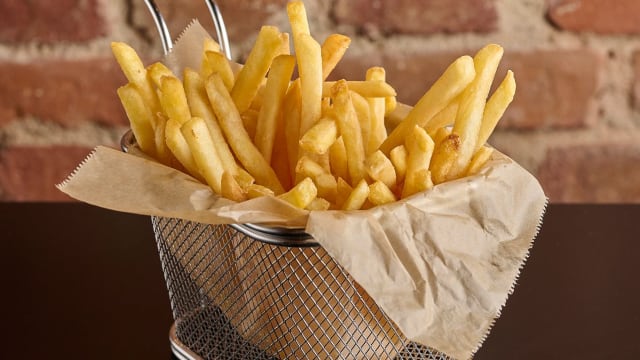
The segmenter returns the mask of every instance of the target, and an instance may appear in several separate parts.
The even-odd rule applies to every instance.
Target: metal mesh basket
[[[249,225],[210,225],[175,219],[151,217],[175,321],[172,335],[174,352],[182,358],[189,359],[445,359],[445,355],[426,347],[407,341],[363,289],[312,239],[300,230],[263,228]]]

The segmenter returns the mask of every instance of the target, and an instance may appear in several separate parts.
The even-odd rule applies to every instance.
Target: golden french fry
[[[285,193],[278,195],[278,198],[283,200],[299,208],[304,209],[316,198],[317,194],[317,189],[313,181],[309,178],[305,178],[300,182],[293,187],[292,189]]]
[[[162,109],[168,118],[183,124],[191,119],[191,114],[183,85],[181,81],[175,76],[162,76],[160,80],[159,97]]]
[[[222,175],[221,182],[221,195],[226,198],[237,202],[241,202],[248,199],[247,195],[242,188],[238,183],[235,177],[228,172],[224,171]]]
[[[239,175],[239,167],[224,136],[221,128],[210,105],[204,86],[204,79],[194,70],[188,68],[184,70],[184,84],[185,92],[191,114],[195,117],[202,118],[206,124],[218,155],[225,171],[236,177]]]
[[[342,58],[347,49],[351,43],[351,39],[347,36],[340,34],[331,34],[326,38],[321,47],[322,67],[323,80],[326,80],[329,75],[333,70]]]
[[[393,112],[396,108],[398,104],[398,102],[396,96],[387,96],[389,97],[385,97],[385,116],[386,116]]]
[[[482,146],[476,151],[470,162],[468,169],[466,169],[465,176],[476,175],[488,161],[493,153],[494,149],[486,146]]]
[[[282,110],[282,115],[284,126],[286,129],[285,136],[290,173],[290,178],[295,180],[295,170],[298,159],[300,132],[301,101],[300,84],[299,79],[292,83],[283,101]]]
[[[238,173],[234,176],[236,179],[238,183],[243,189],[247,189],[249,186],[254,185],[255,181],[255,177],[254,179],[246,170],[239,166],[237,168]]]
[[[255,135],[255,144],[267,162],[271,163],[272,156],[277,127],[277,122],[283,100],[289,85],[295,64],[295,57],[288,55],[279,55],[274,59],[269,72],[264,92],[263,104],[259,113]]]
[[[162,113],[158,113],[156,117],[156,127],[154,131],[157,159],[162,163],[184,172],[184,168],[175,157],[167,146],[165,139],[166,139],[165,133],[166,127],[166,123],[167,119]]]
[[[308,177],[312,179],[320,175],[327,173],[325,169],[319,164],[307,156],[304,155],[300,157],[296,166],[296,173],[301,179]]]
[[[274,171],[261,155],[259,151],[252,142],[243,124],[238,110],[234,105],[233,100],[227,90],[220,76],[214,73],[209,78],[204,85],[210,102],[218,119],[224,119],[220,125],[231,148],[240,162],[249,173],[255,178],[257,183],[266,186],[271,189],[277,194],[282,194],[284,190],[279,180]]]
[[[202,53],[205,54],[209,51],[217,52],[221,52],[221,48],[218,42],[210,37],[206,37],[203,42],[203,49]]]
[[[315,124],[320,119],[321,113],[322,85],[322,63],[320,46],[310,35],[302,33],[294,34],[294,44],[296,48],[296,54],[300,81],[301,95],[301,109],[300,132],[302,135]]]
[[[263,26],[260,31],[256,41],[246,60],[244,65],[237,75],[234,85],[230,93],[237,110],[240,114],[244,113],[250,106],[273,60],[281,52],[283,40],[277,28],[272,26]]]
[[[433,180],[434,184],[438,184],[447,180],[447,175],[455,162],[459,152],[460,144],[460,139],[457,134],[451,133],[438,142],[434,149],[429,169]]]
[[[333,94],[334,106],[338,128],[343,139],[347,155],[347,162],[350,180],[352,184],[355,184],[365,177],[366,173],[364,165],[364,149],[360,127],[347,85],[346,81],[341,80],[335,83]]]
[[[200,71],[200,75],[205,79],[209,77],[213,73],[218,73],[221,77],[226,87],[230,92],[233,87],[236,80],[229,61],[223,53],[212,51],[206,51],[204,59]]]
[[[222,177],[224,170],[212,140],[205,122],[202,118],[194,117],[182,124],[180,130],[189,148],[190,152],[197,167],[209,186],[217,193],[227,197],[222,191],[221,185]]]
[[[393,87],[384,81],[378,80],[367,80],[363,81],[353,80],[348,80],[347,82],[349,89],[366,98],[384,98],[394,96],[396,96],[396,92]],[[322,83],[322,96],[325,97],[330,96],[332,91],[331,89],[335,85],[336,81],[326,81]]]
[[[430,136],[434,137],[438,129],[449,126],[453,124],[455,120],[459,105],[459,103],[454,100],[442,110],[431,119],[424,127],[424,128]]]
[[[156,143],[154,130],[150,121],[153,117],[150,108],[147,106],[137,88],[133,83],[129,83],[117,89],[117,93],[123,106],[130,123],[131,129],[141,150],[148,155],[153,156],[157,155]]]
[[[189,146],[181,131],[182,124],[173,119],[167,119],[165,130],[165,141],[167,146],[175,157],[191,176],[205,183],[206,181],[200,172],[192,154]]]
[[[336,140],[329,148],[330,162],[330,166],[332,171],[336,176],[349,181],[349,175],[346,149],[344,143],[343,139],[340,135]]]
[[[147,76],[153,83],[157,88],[161,88],[161,81],[162,77],[175,77],[175,75],[167,66],[160,62],[155,62],[147,67]]]
[[[454,164],[449,171],[446,179],[455,179],[463,175],[475,151],[486,102],[496,71],[503,54],[503,49],[499,45],[491,44],[480,49],[473,59],[475,68],[476,76],[473,80],[461,95],[459,107],[452,132],[460,137],[460,144],[459,153]]]
[[[347,199],[353,190],[353,187],[346,181],[342,178],[338,177],[337,180],[337,185],[336,191],[337,191],[335,203],[337,208],[341,209],[344,203]]]
[[[415,194],[421,192],[431,189],[434,185],[431,172],[427,168],[423,168],[411,173],[407,173],[405,180],[405,186],[408,181],[412,182],[413,191],[408,191],[406,196],[403,191],[402,198],[407,197]]]
[[[300,0],[290,1],[287,5],[287,14],[291,27],[294,38],[294,44],[296,41],[296,34],[302,33],[305,34],[310,34],[308,19],[304,2]]]
[[[242,122],[251,140],[255,138],[257,128],[259,113],[257,110],[251,109],[247,109],[241,116]]]
[[[378,150],[367,157],[365,161],[365,168],[370,177],[375,181],[379,181],[383,183],[388,187],[392,189],[396,186],[396,181],[397,181],[395,168],[390,159],[385,156],[380,150]]]
[[[318,190],[318,196],[326,199],[330,201],[335,201],[337,194],[337,180],[332,174],[328,173],[323,173],[316,176],[313,180]]]
[[[375,181],[373,184],[369,185],[369,189],[368,200],[375,206],[382,205],[393,202],[397,200],[394,194],[387,185],[380,181]]]
[[[271,165],[284,188],[287,189],[291,188],[293,184],[293,179],[291,176],[291,172],[288,155],[287,139],[285,121],[282,111],[277,115],[275,141],[276,146],[274,146],[271,161]]]
[[[336,140],[337,134],[337,126],[335,120],[328,118],[324,118],[319,121],[302,136],[299,142],[300,148],[308,152],[316,154],[325,154]]]
[[[361,209],[365,202],[368,198],[369,192],[369,187],[365,179],[361,179],[354,188],[342,205],[342,210],[356,210]]]
[[[501,83],[488,100],[486,104],[480,128],[476,147],[476,151],[482,147],[486,143],[506,109],[512,101],[514,97],[516,89],[516,83],[513,73],[510,69]]]
[[[357,93],[350,90],[351,99],[359,122],[363,145],[365,149],[365,156],[366,154],[366,148],[368,143],[369,135],[371,130],[370,117],[370,110],[369,105],[366,99],[362,96]]]
[[[425,182],[424,177],[429,168],[434,149],[434,142],[422,127],[416,125],[413,130],[406,139],[405,145],[408,154],[407,161],[407,166],[402,194],[403,198],[407,197],[419,192],[426,190],[434,184],[431,181]]]
[[[331,203],[327,200],[321,197],[316,197],[306,208],[307,210],[312,211],[320,211],[329,210],[331,206]]]
[[[407,158],[408,156],[406,148],[404,145],[399,145],[392,149],[390,153],[389,159],[390,159],[394,167],[396,175],[396,180],[397,184],[401,184],[404,180],[406,172],[407,166]]]
[[[247,197],[251,199],[264,196],[274,196],[274,192],[270,189],[264,186],[256,184],[250,184],[250,185],[246,187],[246,189]]]
[[[366,98],[369,106],[370,129],[366,149],[366,154],[371,154],[377,150],[387,136],[387,133],[385,125],[385,112],[386,98]],[[367,70],[365,79],[369,81],[386,81],[386,74],[384,68],[380,67],[372,67]]]
[[[408,133],[417,125],[422,127],[435,115],[443,109],[471,83],[475,76],[475,71],[473,59],[469,56],[464,55],[455,60],[445,71],[440,77],[421,98],[416,104],[408,115],[389,135],[379,148],[387,155],[392,148],[403,143]]]
[[[147,75],[147,71],[144,66],[142,61],[134,49],[126,43],[120,42],[112,42],[111,47],[115,58],[128,81],[136,85],[143,100],[150,109],[153,116],[149,121],[154,128],[157,127],[155,116],[161,110],[159,101],[151,80]]]

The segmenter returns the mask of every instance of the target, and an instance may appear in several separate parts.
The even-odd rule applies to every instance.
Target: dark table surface
[[[78,203],[0,203],[0,270],[2,285],[0,305],[3,321],[1,359],[171,359],[167,331],[173,321],[149,217],[118,213]],[[637,257],[640,252],[640,205],[550,205],[544,224],[513,294],[475,359],[640,359],[639,323],[640,287]]]

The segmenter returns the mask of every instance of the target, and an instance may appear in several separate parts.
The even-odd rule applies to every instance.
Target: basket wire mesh
[[[273,240],[268,243],[245,234],[241,226],[211,225],[171,218],[151,217],[175,322],[175,333],[180,342],[192,352],[205,359],[447,359],[445,355],[427,347],[410,342],[400,333],[393,323],[357,283],[318,244],[301,241],[303,246],[285,246],[274,244],[280,239],[288,240],[286,235],[264,234]]]

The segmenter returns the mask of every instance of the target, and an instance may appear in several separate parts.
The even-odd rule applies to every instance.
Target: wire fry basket
[[[248,224],[212,225],[177,219],[151,216],[152,223],[175,322],[169,331],[172,352],[180,359],[219,359],[223,360],[278,359],[449,359],[446,355],[407,340],[388,317],[342,267],[333,260],[320,245],[301,229],[271,228]],[[157,26],[165,53],[171,51],[172,41],[166,24],[153,0],[144,0]],[[222,51],[230,58],[229,44],[223,21],[215,1],[207,0]],[[132,132],[127,132],[120,143],[124,151],[136,144]]]
[[[170,338],[174,352],[183,359],[426,359],[446,359],[445,355],[423,346],[407,341],[384,313],[357,283],[312,239],[299,229],[277,229],[248,225],[207,225],[179,219],[151,217],[175,321]]]

